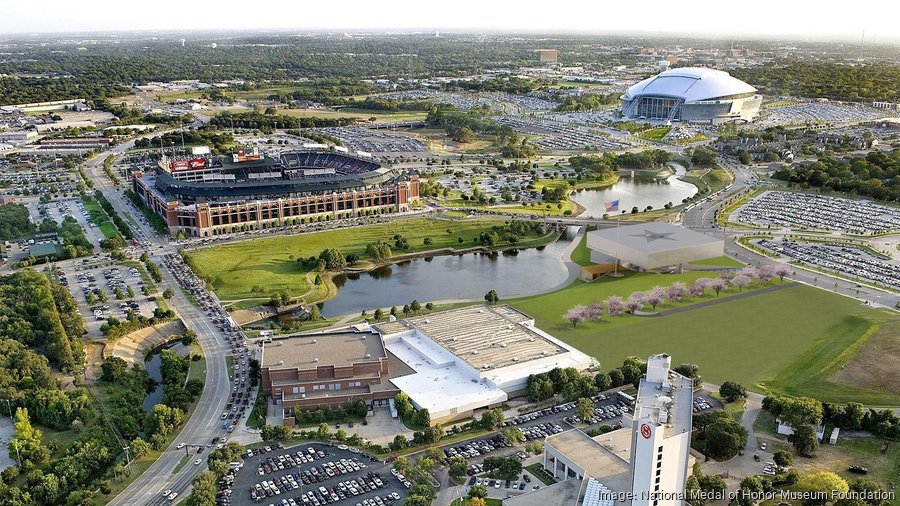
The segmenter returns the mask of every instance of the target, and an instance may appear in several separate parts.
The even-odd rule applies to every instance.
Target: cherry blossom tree
[[[748,286],[752,283],[752,279],[748,276],[744,274],[739,274],[731,279],[731,284],[738,287],[741,292],[743,288]]]
[[[625,301],[620,297],[614,295],[609,297],[605,300],[606,310],[608,316],[620,316],[624,312],[625,308]]]
[[[738,275],[742,275],[746,276],[752,280],[757,279],[759,274],[758,269],[752,266],[748,266],[741,269]]]
[[[665,289],[660,286],[654,286],[650,291],[645,294],[644,299],[644,303],[651,305],[654,310],[660,303],[664,301],[666,296]]]
[[[687,292],[687,288],[684,282],[675,282],[666,289],[666,296],[669,301],[674,302],[678,302],[684,297]]]
[[[734,277],[735,273],[731,271],[720,271],[718,275],[719,280],[720,279],[724,279],[726,281],[730,281],[731,278]]]
[[[728,285],[728,281],[722,277],[718,277],[710,282],[709,287],[714,290],[718,298],[720,292],[725,289]]]
[[[779,277],[782,283],[785,277],[791,274],[791,270],[788,265],[784,264],[780,264],[775,267],[774,274]]]
[[[568,310],[566,314],[564,315],[564,319],[570,323],[575,327],[586,319],[586,307],[582,305],[578,305]]]
[[[775,271],[776,267],[770,264],[766,264],[758,269],[757,278],[760,282],[766,283],[770,281],[776,275]]]
[[[592,321],[601,321],[603,314],[603,305],[599,302],[595,301],[591,301],[587,306],[585,310],[585,316],[587,320]]]
[[[696,279],[689,288],[689,292],[692,297],[697,297],[702,296],[705,292],[706,288],[709,287],[712,280],[704,277]]]
[[[637,311],[643,308],[645,304],[644,299],[645,295],[644,292],[637,291],[630,294],[627,301],[625,305],[629,312],[633,314]]]

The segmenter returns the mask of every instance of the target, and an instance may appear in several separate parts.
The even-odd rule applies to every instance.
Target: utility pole
[[[131,460],[129,452],[130,447],[129,446],[125,446],[124,445],[123,450],[125,452],[126,458],[126,465],[125,463],[126,470]]]

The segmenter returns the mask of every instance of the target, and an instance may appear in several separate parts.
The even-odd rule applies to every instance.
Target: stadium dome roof
[[[726,72],[712,69],[693,67],[688,67],[668,70],[640,82],[630,87],[627,91],[624,98],[631,99],[642,95],[681,98],[686,102],[701,101],[747,93],[755,93],[757,89],[742,81],[731,76]]]

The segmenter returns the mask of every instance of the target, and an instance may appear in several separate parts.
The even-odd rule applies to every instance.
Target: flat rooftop
[[[615,251],[606,251],[609,244],[616,244],[642,252],[653,253],[688,247],[709,244],[723,241],[721,239],[713,237],[677,226],[662,222],[650,222],[640,224],[600,229],[588,232],[587,246],[597,249],[597,241],[601,241],[604,245],[602,251],[613,255]]]
[[[649,381],[645,378],[641,380],[636,399],[634,414],[634,419],[648,419],[657,426],[664,427],[666,437],[678,435],[692,430],[693,381],[669,369],[667,381],[664,383]],[[667,402],[670,398],[671,402]]]
[[[382,340],[377,333],[365,332],[342,331],[328,333],[298,334],[275,339],[270,343],[264,343],[261,360],[261,367],[275,369],[313,369],[317,367],[328,366],[342,367],[365,362],[376,362],[387,356]]]
[[[630,490],[630,464],[631,428],[627,427],[610,432],[594,438],[577,429],[568,430],[561,433],[549,436],[545,439],[545,443],[550,445],[578,466],[584,469],[586,475],[592,476],[613,491],[623,491]]]
[[[415,329],[475,369],[480,370],[486,367],[499,368],[565,353],[569,350],[555,343],[531,327],[532,318],[507,305],[494,306],[470,306],[407,319],[402,322]]]

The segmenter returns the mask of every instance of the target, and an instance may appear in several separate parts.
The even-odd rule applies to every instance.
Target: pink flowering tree
[[[739,288],[739,291],[742,291],[743,288],[748,287],[752,283],[752,279],[748,276],[744,274],[739,274],[733,278],[730,283]]]
[[[698,297],[704,295],[706,289],[712,281],[708,278],[699,278],[694,281],[689,288],[689,292],[692,297]]]
[[[637,311],[643,308],[645,304],[644,299],[645,295],[644,292],[638,291],[630,294],[625,305],[629,312],[633,314]]]
[[[775,266],[770,264],[766,264],[759,268],[757,272],[757,279],[761,282],[766,283],[770,281],[776,275],[775,270]]]
[[[614,316],[620,316],[624,312],[625,308],[625,301],[621,297],[613,295],[609,297],[605,300],[607,315],[611,317]]]
[[[568,310],[564,316],[564,319],[575,327],[586,319],[586,307],[582,305],[578,305]]]
[[[714,290],[718,298],[721,291],[725,289],[728,285],[728,281],[722,277],[717,277],[710,282],[709,287]]]
[[[601,320],[603,315],[603,305],[599,302],[595,301],[591,301],[587,306],[585,310],[585,315],[586,319],[593,322]]]
[[[669,301],[673,302],[677,302],[681,300],[685,296],[687,292],[687,288],[684,282],[675,282],[666,289],[666,297]]]
[[[645,294],[644,301],[647,304],[652,306],[653,310],[655,310],[657,305],[661,303],[665,300],[666,294],[665,289],[660,286],[655,286],[649,291]]]
[[[733,272],[729,271],[720,271],[718,275],[719,280],[720,279],[724,279],[726,282],[730,280],[735,275]]]
[[[774,274],[779,277],[779,278],[782,283],[785,277],[791,274],[791,270],[788,265],[784,264],[780,264],[775,267]]]
[[[748,266],[741,269],[738,275],[742,275],[746,276],[752,280],[757,279],[759,274],[758,269],[752,266]]]

